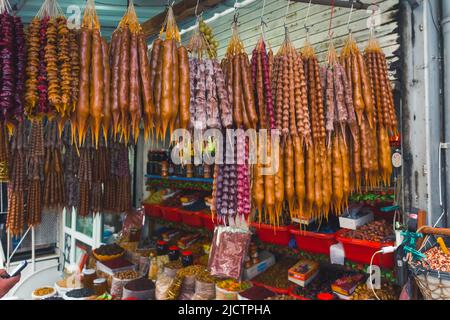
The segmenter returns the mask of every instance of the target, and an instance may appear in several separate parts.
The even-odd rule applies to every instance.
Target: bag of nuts
[[[121,299],[122,297],[123,291],[123,287],[128,283],[131,281],[142,277],[143,276],[139,273],[133,270],[127,270],[129,271],[116,272],[112,278],[111,289],[111,295],[116,299]]]

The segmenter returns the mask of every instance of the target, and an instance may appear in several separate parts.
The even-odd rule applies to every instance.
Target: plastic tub
[[[290,231],[290,227],[288,226],[277,227],[269,225],[256,223],[252,223],[252,227],[254,227],[257,235],[262,242],[271,243],[277,245],[283,246],[287,246],[291,238]]]
[[[336,239],[342,243],[344,248],[345,254],[345,258],[352,261],[365,264],[370,264],[371,259],[374,253],[384,247],[388,246],[392,246],[395,244],[392,242],[387,242],[385,243],[370,241],[348,238],[341,236],[347,230],[343,229],[336,233]],[[394,268],[394,253],[387,254],[378,254],[374,257],[373,264],[381,267],[390,269]]]
[[[181,217],[180,210],[177,208],[165,207],[161,207],[162,214],[162,218],[167,221],[179,223],[177,222],[181,222]]]
[[[145,213],[147,216],[156,217],[158,218],[162,216],[162,213],[161,206],[154,204],[142,204],[144,205]]]
[[[203,227],[203,220],[201,216],[200,217],[199,212],[190,211],[184,210],[180,210],[181,219],[183,223],[192,227]]]
[[[314,253],[329,255],[330,253],[330,246],[337,243],[335,237],[335,233],[328,234],[305,231],[295,228],[291,228],[290,231],[293,236],[296,242],[298,249],[309,252]]]

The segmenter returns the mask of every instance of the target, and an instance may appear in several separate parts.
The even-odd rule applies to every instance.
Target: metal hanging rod
[[[351,1],[353,0],[335,0],[334,2],[334,6],[337,7],[351,8],[352,6],[352,1],[353,3],[353,9],[355,10],[366,9],[370,7],[370,4],[357,0]],[[331,6],[331,0],[312,0],[311,3],[316,5],[320,5]],[[309,0],[290,0],[294,2],[309,3]]]

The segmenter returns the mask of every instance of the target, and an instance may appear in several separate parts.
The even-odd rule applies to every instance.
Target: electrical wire
[[[377,300],[381,300],[376,293],[374,287],[373,288],[372,275],[372,269],[373,261],[374,257],[378,254],[383,253],[383,250],[379,250],[374,253],[371,258],[369,268],[369,279],[371,290],[372,290],[374,294],[377,299]]]
[[[428,0],[430,14],[432,19],[433,24],[436,29],[438,33],[441,33],[441,29],[438,24],[437,24],[434,16],[433,13],[432,1]]]

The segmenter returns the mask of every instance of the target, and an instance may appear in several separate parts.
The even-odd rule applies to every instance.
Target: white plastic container
[[[275,264],[275,258],[273,254],[267,251],[263,251],[259,253],[259,256],[260,262],[254,265],[247,269],[244,269],[243,276],[244,280],[250,280],[266,270],[270,267]]]

